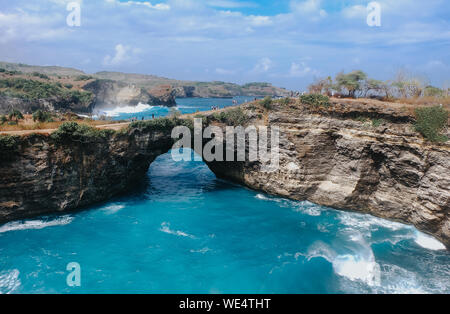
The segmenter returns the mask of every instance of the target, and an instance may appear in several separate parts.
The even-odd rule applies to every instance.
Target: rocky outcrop
[[[144,89],[131,84],[124,83],[124,82],[108,80],[95,80],[83,86],[83,89],[92,92],[95,96],[94,101],[93,101],[95,109],[108,108],[113,108],[123,106],[134,106],[140,103],[149,104],[159,106],[175,106],[176,104],[174,93],[172,92],[171,88],[156,88],[150,92]]]
[[[155,158],[169,150],[172,145],[172,140],[168,134],[160,132],[142,133],[137,130],[133,130],[126,134],[119,133],[92,141],[71,141],[64,143],[55,142],[49,135],[32,135],[22,138],[10,153],[3,148],[0,157],[0,223],[44,214],[66,212],[106,200],[114,196],[132,189],[142,178]]]
[[[218,177],[234,181],[253,189],[297,200],[305,200],[339,209],[359,211],[381,217],[415,225],[418,229],[433,235],[450,248],[450,143],[430,144],[414,131],[410,123],[413,118],[409,112],[395,106],[336,100],[331,108],[312,108],[297,103],[289,105],[274,104],[270,112],[255,104],[246,105],[243,112],[248,118],[248,124],[280,127],[280,167],[272,172],[265,171],[264,162],[211,162],[207,164]],[[93,204],[129,190],[133,183],[144,177],[151,162],[159,155],[168,151],[172,145],[170,130],[158,131],[148,128],[113,134],[98,142],[56,144],[49,136],[35,135],[22,139],[13,152],[0,161],[0,222],[52,212],[62,212]],[[223,122],[218,120],[216,113],[205,118],[209,123],[225,128]],[[383,118],[383,122],[377,123],[362,118],[378,119]]]
[[[306,108],[278,106],[271,110],[259,124],[280,127],[280,168],[274,172],[264,172],[262,162],[223,163],[215,162],[208,165],[217,176],[243,184],[253,189],[297,200],[308,200],[315,203],[339,209],[352,210],[371,214],[380,217],[411,224],[419,229],[435,236],[450,248],[450,143],[432,144],[425,142],[413,129],[412,125],[406,122],[412,119],[409,113],[395,110],[390,106],[383,107],[380,102],[376,107],[366,103],[339,101],[335,106],[319,110]],[[387,121],[375,128],[371,122],[359,122],[350,117],[369,116],[373,118],[389,118],[396,123]]]

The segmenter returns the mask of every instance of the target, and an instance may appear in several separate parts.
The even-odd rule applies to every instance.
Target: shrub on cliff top
[[[106,139],[110,136],[116,132],[112,130],[102,130],[82,124],[79,124],[75,122],[66,122],[61,125],[51,136],[52,139],[59,143],[66,142],[78,142],[85,143],[96,142],[101,141]]]
[[[263,107],[268,110],[272,109],[272,98],[269,96],[266,97],[260,102]]]
[[[24,118],[23,114],[18,110],[15,109],[11,111],[9,115],[9,120],[13,121],[12,120],[14,119],[17,124],[19,120],[23,120]]]
[[[9,151],[16,149],[18,145],[19,141],[19,137],[17,136],[4,135],[0,135],[0,150],[2,153],[6,150],[10,150]]]
[[[303,95],[300,97],[301,103],[315,107],[320,107],[322,106],[327,107],[331,106],[329,97],[319,94],[310,94],[308,95]]]
[[[444,142],[448,140],[447,136],[440,134],[447,125],[449,114],[447,110],[439,106],[430,107],[418,108],[415,110],[416,120],[415,129],[420,133],[428,140],[432,142]]]
[[[40,110],[36,110],[38,111],[34,112],[32,117],[34,122],[38,121],[43,123],[44,122],[49,122],[52,120],[52,116],[51,113]]]
[[[20,138],[17,136],[4,135],[0,135],[0,161],[2,160],[6,160],[10,159],[14,152],[18,149],[19,145]]]
[[[209,118],[226,124],[230,126],[241,126],[245,125],[248,121],[249,119],[246,113],[239,107],[231,109],[214,114],[213,116]]]
[[[168,131],[172,130],[175,126],[185,126],[189,128],[193,129],[193,124],[192,120],[188,119],[181,119],[177,117],[171,118],[159,118],[151,120],[145,121],[138,121],[130,124],[128,129],[139,129],[143,131]]]

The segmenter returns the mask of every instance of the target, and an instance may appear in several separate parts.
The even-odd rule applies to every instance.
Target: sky
[[[379,0],[381,23],[379,27],[369,26],[367,22],[369,0],[155,0],[148,1],[108,0],[78,0],[81,10],[80,26],[69,26],[67,5],[74,0],[0,0],[0,60],[37,65],[55,65],[78,68],[88,73],[100,71],[116,71],[156,75],[175,79],[205,81],[222,81],[238,83],[267,82],[293,90],[305,90],[308,84],[318,78],[359,69],[367,72],[370,77],[384,80],[393,79],[399,70],[418,76],[435,86],[448,86],[450,81],[450,5],[447,0]]]

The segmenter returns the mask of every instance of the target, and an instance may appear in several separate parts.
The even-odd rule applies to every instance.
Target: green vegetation
[[[0,160],[6,160],[10,158],[12,153],[14,152],[18,149],[20,141],[20,137],[16,136],[4,135],[0,135]]]
[[[21,72],[13,70],[12,71],[4,69],[5,68],[0,68],[0,73],[2,73],[8,75],[15,75],[22,74]]]
[[[35,112],[34,111],[32,118],[33,116],[33,121],[37,122],[36,121],[44,123],[45,122],[53,122],[52,114],[51,113],[40,110],[39,110]]]
[[[386,122],[384,119],[372,119],[372,126],[376,128],[382,125]]]
[[[42,79],[49,80],[50,80],[50,77],[48,75],[41,73],[37,72],[33,72],[31,75],[35,77],[38,77]]]
[[[310,94],[308,95],[304,95],[300,97],[301,103],[315,107],[327,107],[331,106],[329,97],[319,94]]]
[[[278,99],[278,103],[283,106],[288,106],[290,104],[291,100],[290,98],[283,98],[279,100]]]
[[[438,105],[433,107],[418,108],[415,110],[416,118],[416,122],[415,127],[416,131],[420,133],[428,140],[432,142],[444,142],[448,140],[446,136],[441,133],[447,125],[449,115],[448,111]]]
[[[182,119],[175,117],[173,118],[161,118],[145,121],[140,121],[134,122],[129,125],[128,129],[138,129],[142,131],[169,131],[178,126],[185,126],[193,130],[193,121],[189,119]]]
[[[9,120],[12,121],[14,119],[17,124],[19,120],[23,120],[24,118],[23,114],[18,110],[15,109],[13,110],[9,113]]]
[[[4,135],[0,135],[0,151],[7,150],[13,150],[17,148],[18,146],[19,141],[19,137],[17,136]]]
[[[260,102],[263,107],[268,110],[271,110],[272,108],[272,102],[273,102],[271,97],[269,96],[266,97]]]
[[[87,81],[92,79],[93,77],[86,75],[80,75],[76,77],[75,80],[76,81]]]
[[[116,132],[113,130],[102,130],[83,124],[79,124],[75,122],[66,122],[61,125],[58,130],[51,134],[51,138],[58,143],[72,142],[89,143],[103,141],[114,134]]]
[[[364,72],[360,71],[354,71],[347,74],[341,73],[339,73],[336,77],[336,83],[335,88],[339,91],[347,90],[349,96],[353,98],[355,97],[357,91],[361,90],[363,83],[367,78],[367,76]]]
[[[215,120],[226,124],[232,126],[244,126],[249,120],[249,119],[245,112],[239,107],[224,111],[215,114],[211,117]]]
[[[0,125],[2,125],[8,121],[8,119],[5,115],[1,115],[0,118]]]
[[[399,71],[395,79],[391,81],[383,81],[370,78],[363,71],[357,70],[346,74],[342,72],[336,75],[334,82],[331,76],[318,79],[308,87],[309,93],[314,94],[333,95],[350,97],[354,98],[359,97],[368,97],[383,98],[387,100],[398,97],[405,98],[433,97],[438,98],[450,97],[450,89],[442,89],[426,84],[426,79]]]
[[[68,89],[72,89],[73,87],[73,85],[71,84],[65,84],[64,87]]]
[[[433,86],[428,85],[428,86],[425,87],[424,92],[424,96],[431,97],[443,97],[444,95],[444,90],[441,89]]]
[[[2,94],[13,97],[15,97],[32,101],[36,101],[40,99],[58,98],[60,103],[70,103],[86,105],[92,101],[94,95],[90,92],[80,91],[74,91],[63,88],[61,84],[50,83],[33,80],[29,80],[21,78],[10,78],[6,79],[0,80],[0,89],[5,89]]]

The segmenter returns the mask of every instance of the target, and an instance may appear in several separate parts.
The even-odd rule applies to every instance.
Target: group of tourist
[[[139,118],[137,117],[132,117],[131,120],[131,122],[135,122],[139,121]],[[142,115],[141,121],[145,121],[145,117],[143,116]],[[152,115],[152,119],[155,119],[155,115],[153,113]]]

